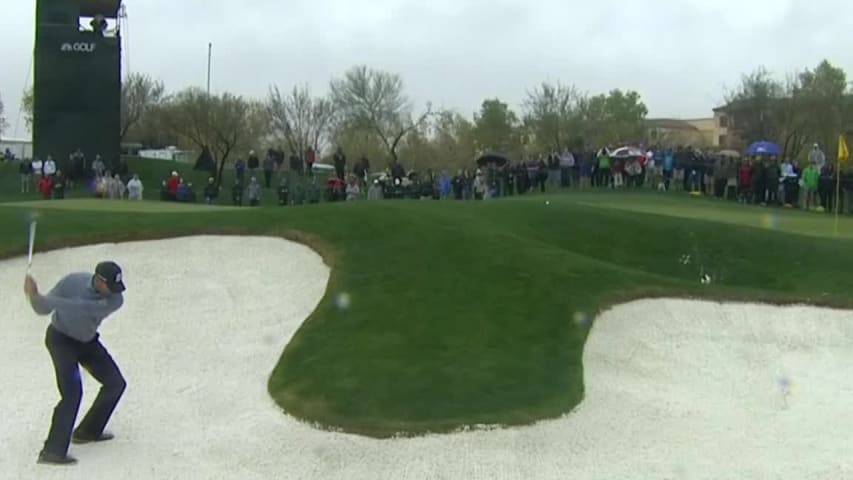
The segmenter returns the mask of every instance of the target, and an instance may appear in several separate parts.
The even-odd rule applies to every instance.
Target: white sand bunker
[[[528,427],[384,441],[315,430],[280,413],[266,392],[267,377],[286,343],[324,294],[329,273],[319,257],[306,248],[282,240],[263,238],[198,237],[163,241],[89,247],[37,255],[33,271],[43,290],[69,269],[89,270],[99,259],[114,258],[125,266],[128,289],[125,308],[106,322],[101,335],[122,369],[130,385],[108,429],[118,437],[102,445],[71,446],[80,463],[72,467],[48,467],[35,464],[57,395],[48,356],[42,344],[46,319],[35,317],[24,302],[21,285],[26,263],[19,259],[0,263],[1,301],[7,312],[0,344],[0,413],[0,479],[423,479],[590,479],[853,478],[850,452],[853,418],[849,404],[853,388],[853,316],[849,313],[810,308],[786,308],[665,300],[635,302],[610,310],[598,319],[585,351],[586,401],[569,416]],[[89,407],[97,385],[86,374],[83,410]]]

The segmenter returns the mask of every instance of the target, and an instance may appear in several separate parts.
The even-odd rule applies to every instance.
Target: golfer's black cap
[[[121,267],[114,262],[109,261],[98,264],[94,273],[106,283],[111,292],[116,293],[124,292],[126,288],[123,282]]]

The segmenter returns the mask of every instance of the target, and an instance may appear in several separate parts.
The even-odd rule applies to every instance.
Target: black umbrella
[[[509,162],[507,157],[499,154],[493,153],[489,153],[481,156],[477,161],[478,166],[482,167],[490,164],[494,164],[498,166],[504,166]]]

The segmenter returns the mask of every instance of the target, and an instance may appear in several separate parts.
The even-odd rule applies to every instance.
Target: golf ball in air
[[[546,207],[548,205],[550,205],[550,201],[546,201],[545,203]]]

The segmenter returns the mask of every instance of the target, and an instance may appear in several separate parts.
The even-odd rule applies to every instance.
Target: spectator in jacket
[[[235,162],[234,166],[236,179],[242,184],[244,180],[245,176],[246,165],[245,161],[240,158],[238,158]]]
[[[738,162],[732,158],[727,160],[724,169],[724,176],[726,180],[726,188],[725,197],[728,199],[733,200],[738,197]]]
[[[370,188],[367,192],[367,200],[382,200],[382,187],[379,183],[379,180],[374,180]]]
[[[753,196],[753,203],[762,205],[766,205],[766,167],[764,161],[761,157],[755,156],[752,166],[751,177],[752,184],[751,188]]]
[[[821,170],[818,180],[818,195],[820,198],[820,205],[817,211],[833,211],[834,207],[836,181],[837,179],[834,165],[827,163]]]
[[[45,200],[49,200],[52,196],[53,186],[52,177],[46,176],[42,176],[38,182],[37,188],[42,195]]]
[[[816,208],[819,203],[817,196],[818,182],[820,174],[818,169],[815,163],[810,163],[802,173],[801,182],[804,191],[803,200],[803,209],[810,210]]]
[[[333,157],[333,162],[336,174],[341,179],[345,178],[346,170],[346,157],[342,149],[339,145]]]
[[[65,197],[66,184],[67,180],[61,171],[58,170],[51,180],[52,191],[52,195],[53,199],[64,199]]]
[[[361,189],[359,185],[359,179],[353,175],[348,178],[346,189],[346,201],[354,201],[358,199],[361,193]]]
[[[271,188],[271,182],[274,170],[276,165],[274,155],[274,153],[271,149],[268,154],[263,163],[263,170],[265,183],[265,187],[268,189]]]
[[[170,178],[167,181],[167,190],[170,200],[177,200],[177,192],[178,188],[181,183],[180,177],[177,171],[173,171]]]
[[[128,199],[131,200],[141,201],[143,198],[143,192],[144,188],[138,174],[134,174],[132,178],[127,185]]]
[[[446,171],[442,171],[438,181],[439,185],[439,194],[441,199],[446,199],[450,196],[451,190],[451,179]]]
[[[218,197],[219,193],[219,187],[216,185],[214,177],[209,177],[207,185],[205,186],[203,194],[205,199],[205,203],[209,205],[215,203]]]
[[[250,150],[247,163],[247,168],[250,175],[256,177],[260,167],[260,163],[259,159],[254,150]]]
[[[252,176],[250,180],[249,184],[247,188],[247,196],[249,200],[251,206],[257,206],[260,204],[261,196],[261,188],[257,181],[256,177]]]
[[[106,170],[106,167],[100,155],[96,155],[95,159],[92,164],[92,171],[96,179],[103,177]]]
[[[108,185],[108,193],[110,199],[123,199],[125,192],[125,185],[118,174],[115,174]]]
[[[765,188],[766,192],[765,196],[767,205],[780,205],[779,192],[781,172],[776,156],[772,156],[767,163],[765,178]]]
[[[183,180],[181,180],[178,187],[176,194],[176,200],[179,202],[191,203],[195,202],[195,195],[192,189],[192,184],[185,183]]]
[[[56,174],[57,170],[57,166],[55,162],[52,158],[53,157],[48,154],[47,159],[44,163],[43,167],[43,171],[45,176],[52,176]]]
[[[753,192],[752,188],[753,184],[752,179],[752,174],[753,170],[749,160],[750,159],[744,158],[738,170],[738,198],[740,203],[753,203]]]
[[[32,162],[27,159],[23,159],[20,163],[19,168],[19,172],[21,187],[21,193],[30,193],[30,186],[33,181],[33,169]]]
[[[717,198],[724,198],[727,180],[725,173],[725,166],[728,162],[721,156],[717,156],[714,162],[712,170],[712,176],[714,183],[714,196]]]
[[[826,157],[824,153],[821,149],[818,143],[815,143],[809,155],[809,163],[815,164],[818,170],[818,173],[822,171],[826,164]]]

